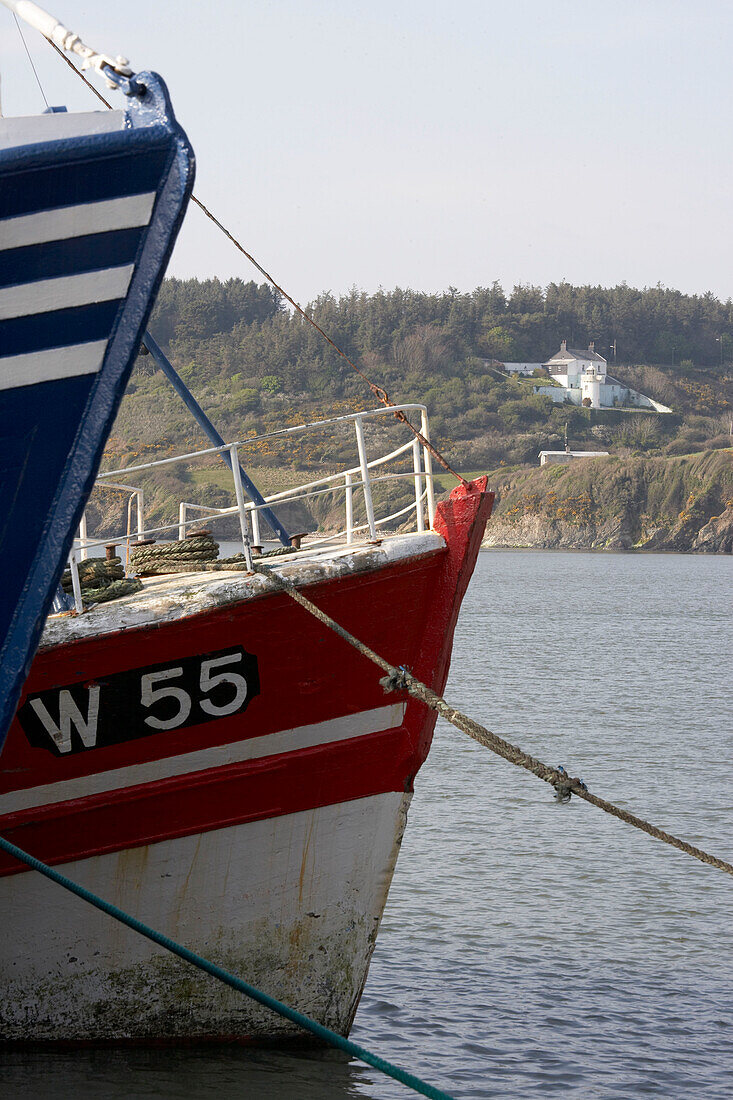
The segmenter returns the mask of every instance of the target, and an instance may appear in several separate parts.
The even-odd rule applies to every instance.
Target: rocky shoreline
[[[733,553],[733,508],[728,508],[721,516],[713,517],[697,531],[686,530],[681,526],[677,528],[660,527],[648,532],[641,541],[635,541],[633,533],[625,529],[621,522],[610,522],[597,526],[592,524],[579,527],[531,516],[519,523],[502,523],[500,518],[488,524],[482,547],[502,549],[517,548],[555,550],[601,550],[670,551],[696,553]]]
[[[671,551],[697,553],[733,553],[733,454],[719,451],[683,459],[606,459],[582,460],[573,465],[518,470],[497,488],[497,503],[482,544],[486,548]]]

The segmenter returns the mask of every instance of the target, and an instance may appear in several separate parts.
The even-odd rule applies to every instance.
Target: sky
[[[520,283],[665,285],[687,292],[733,297],[731,210],[733,200],[733,4],[728,0],[612,0],[502,0],[369,0],[215,0],[192,3],[170,0],[49,0],[49,10],[97,50],[128,56],[135,71],[151,68],[162,74],[197,155],[196,194],[299,302],[309,302],[320,293],[400,287],[426,291],[469,290],[498,281],[508,290]],[[178,277],[262,278],[193,207],[187,216],[168,271]],[[10,13],[0,8],[0,68],[4,114],[32,114],[45,106]],[[26,38],[48,101],[77,110],[95,109],[95,100],[40,37],[27,28]],[[115,107],[124,97],[110,91]]]

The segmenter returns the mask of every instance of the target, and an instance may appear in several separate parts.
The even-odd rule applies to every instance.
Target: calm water
[[[419,779],[403,848],[353,1038],[459,1097],[545,1098],[733,1097],[733,880],[579,802],[557,806],[548,787],[496,758],[444,724]],[[488,551],[482,554],[460,618],[447,698],[546,761],[582,776],[591,789],[717,854],[733,856],[733,750],[730,679],[732,562],[728,558]],[[231,1052],[106,1052],[4,1056],[0,1066],[2,1096],[293,1098],[403,1098],[414,1094],[342,1056]]]

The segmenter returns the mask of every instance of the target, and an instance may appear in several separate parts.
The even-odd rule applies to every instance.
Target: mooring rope
[[[176,541],[135,545],[131,556],[130,567],[136,575],[145,576],[211,571],[226,571],[239,572],[248,570],[245,554],[239,553],[227,558],[219,558],[219,544],[206,530],[189,533],[185,539]],[[255,555],[258,559],[287,556],[297,552],[295,547],[289,546],[279,548]]]
[[[733,864],[700,849],[614,804],[591,793],[579,778],[569,776],[565,770],[548,766],[486,728],[453,706],[410,673],[407,668],[394,666],[344,628],[305,596],[296,585],[269,567],[258,562],[253,565],[254,571],[269,578],[275,587],[285,592],[312,615],[387,674],[380,681],[385,691],[404,691],[435,711],[455,727],[482,745],[509,762],[524,769],[553,786],[560,800],[565,801],[574,794],[609,814],[701,861],[733,876]]]
[[[119,557],[109,558],[92,558],[80,561],[77,566],[80,586],[85,604],[93,604],[106,602],[129,595],[141,590],[143,586],[141,581],[132,577],[125,577],[124,568]],[[67,567],[61,578],[61,585],[64,591],[70,594],[73,590],[71,568]]]
[[[353,361],[346,353],[324,330],[308,312],[296,302],[293,298],[222,223],[215,216],[196,195],[192,193],[191,200],[204,214],[261,274],[273,287],[321,336],[342,359],[364,380],[375,397],[387,408],[395,405],[384,388],[373,382]],[[468,481],[452,467],[431,441],[427,439],[421,431],[412,425],[403,411],[394,412],[395,419],[406,425],[423,447],[460,483],[466,487]],[[112,109],[111,104],[91,83],[64,52],[50,39],[46,39],[50,44],[76,74],[108,109]]]
[[[341,358],[364,380],[375,397],[386,407],[393,407],[395,403],[384,388],[373,382],[353,361],[346,353],[324,330],[309,313],[294,300],[273,277],[194,194],[191,199],[212,222],[256,268],[267,280],[290,304],[322,337]],[[398,411],[393,414],[397,420],[406,425],[423,447],[462,485],[467,486],[467,480],[452,467],[437,448],[424,435],[421,431],[412,425],[404,412]]]
[[[394,666],[357,638],[306,597],[295,584],[258,559],[253,564],[254,571],[264,576],[317,619],[387,674],[379,681],[386,691],[404,691],[435,711],[462,732],[507,761],[528,771],[554,788],[559,801],[567,801],[574,794],[607,813],[701,861],[733,875],[733,865],[694,846],[611,802],[591,793],[581,779],[568,775],[564,768],[548,766],[519,747],[502,738],[454,707],[411,674],[407,668]],[[247,566],[242,554],[230,559],[216,559],[218,544],[206,534],[193,534],[183,541],[144,547],[133,554],[133,565],[143,573],[171,573],[207,570],[247,571]]]
[[[177,541],[148,544],[133,547],[130,562],[130,569],[136,574],[142,576],[180,572],[194,572],[217,560],[219,552],[219,544],[207,533],[191,533],[184,539]]]
[[[450,1095],[333,1031],[304,1014],[288,1006],[239,978],[235,975],[192,951],[87,889],[0,836],[0,849],[113,918],[192,965],[295,1024],[319,1039],[366,1063],[421,1095],[437,1100],[454,1100]]]

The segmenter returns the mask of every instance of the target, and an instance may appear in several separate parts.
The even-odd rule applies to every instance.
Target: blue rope
[[[306,1030],[325,1042],[357,1058],[431,1100],[454,1100],[450,1095],[426,1083],[419,1078],[347,1039],[254,987],[227,971],[193,952],[106,901],[6,840],[0,836],[0,848],[15,858],[122,923],[191,964]]]

